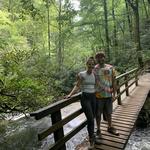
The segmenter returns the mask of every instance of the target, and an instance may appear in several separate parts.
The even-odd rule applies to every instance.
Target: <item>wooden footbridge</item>
[[[100,141],[95,144],[95,148],[93,149],[108,150],[123,150],[125,147],[131,134],[139,114],[141,109],[142,108],[149,93],[150,89],[150,73],[145,73],[141,75],[140,71],[136,68],[132,70],[121,75],[116,78],[117,84],[117,93],[116,98],[113,104],[114,104],[114,110],[112,115],[112,119],[113,125],[119,131],[120,135],[118,136],[113,135],[107,132],[107,122],[103,121],[102,122],[101,126],[102,138]],[[71,121],[83,113],[82,109],[80,107],[77,111],[72,110],[73,112],[66,117],[62,119],[61,109],[62,109],[67,106],[79,101],[80,99],[81,93],[78,93],[71,98],[69,99],[64,99],[44,108],[41,109],[30,114],[30,115],[35,117],[36,120],[40,119],[48,115],[51,115],[52,125],[47,129],[38,134],[38,140],[42,140],[48,136],[48,135],[53,134],[54,136],[54,142],[49,149],[52,150],[66,150],[66,146],[65,143],[69,140],[82,129],[86,126],[87,122],[88,121],[84,120],[77,126],[67,134],[64,134],[64,125]]]

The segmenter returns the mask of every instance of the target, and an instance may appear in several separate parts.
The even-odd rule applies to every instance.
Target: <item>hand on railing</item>
[[[116,94],[116,89],[114,90],[113,88],[112,95],[112,100],[115,101],[116,100],[117,92]]]
[[[67,99],[71,98],[71,97],[70,93],[69,95],[67,95],[63,98]]]
[[[112,100],[115,101],[115,95],[113,93],[112,98]]]

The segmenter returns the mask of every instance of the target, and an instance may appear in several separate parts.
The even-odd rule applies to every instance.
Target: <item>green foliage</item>
[[[2,0],[0,14],[0,96],[0,110],[1,114],[17,111],[26,112],[36,110],[39,108],[47,105],[69,93],[75,82],[77,73],[85,68],[85,61],[87,57],[92,56],[101,48],[104,48],[106,44],[105,37],[105,28],[103,2],[98,0],[80,0],[80,10],[75,10],[70,0],[66,0],[62,3],[61,14],[59,8],[59,1],[53,1],[39,0],[18,0],[12,1],[6,0]],[[116,0],[114,4],[115,17],[115,21],[113,20],[112,9],[112,1],[107,1],[108,10],[109,44],[110,45],[111,63],[115,66],[119,73],[123,73],[137,66],[137,54],[135,45],[133,40],[130,36],[126,9],[124,0]],[[144,60],[148,60],[150,58],[149,29],[149,20],[145,18],[144,13],[140,12],[141,42],[143,50],[142,53]],[[117,45],[113,45],[114,29],[114,25],[116,25]],[[62,59],[62,63],[59,65],[59,54],[58,52],[61,47]],[[131,23],[133,24],[133,16],[130,14]],[[48,19],[48,10],[50,11],[49,22]],[[139,6],[144,10],[143,5]],[[48,26],[50,30],[48,34]]]

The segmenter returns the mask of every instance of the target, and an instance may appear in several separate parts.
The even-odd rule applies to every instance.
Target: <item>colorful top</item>
[[[97,86],[96,89],[96,97],[99,98],[105,98],[112,97],[113,88],[112,85],[113,87],[112,82],[112,78],[115,77],[115,71],[113,66],[108,64],[104,64],[104,68],[100,68],[99,64],[97,64],[94,69],[94,73],[96,77]]]
[[[83,71],[79,73],[78,76],[80,77],[81,81],[81,91],[87,93],[95,93],[95,77],[94,73],[88,74],[87,71]]]

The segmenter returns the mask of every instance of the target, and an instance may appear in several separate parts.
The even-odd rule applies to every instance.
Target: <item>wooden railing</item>
[[[132,70],[118,76],[116,78],[117,90],[116,88],[117,93],[117,97],[116,95],[115,100],[118,100],[118,105],[121,105],[121,95],[125,92],[126,92],[126,96],[129,96],[129,88],[135,83],[136,86],[138,86],[138,76],[140,72],[138,69],[139,68],[136,68]],[[122,87],[125,86],[124,88]]]
[[[64,144],[82,129],[86,126],[87,122],[86,120],[85,120],[72,130],[68,133],[65,136],[63,126],[84,112],[82,110],[81,108],[78,110],[69,115],[65,118],[62,119],[61,110],[63,108],[75,102],[79,101],[81,97],[81,93],[79,93],[75,95],[68,99],[64,99],[53,104],[49,106],[43,108],[37,111],[31,113],[30,116],[34,116],[36,120],[38,120],[48,115],[51,115],[52,124],[49,128],[42,132],[38,134],[38,138],[39,140],[43,140],[45,138],[49,135],[53,133],[54,135],[54,139],[55,143],[50,147],[50,150],[66,150],[66,145]],[[129,96],[130,91],[129,89],[134,83],[137,87],[138,83],[138,78],[139,70],[136,68],[132,70],[120,75],[116,77],[117,89],[116,96],[114,101],[117,100],[119,105],[121,105],[121,95],[125,92],[126,92],[126,96]]]

